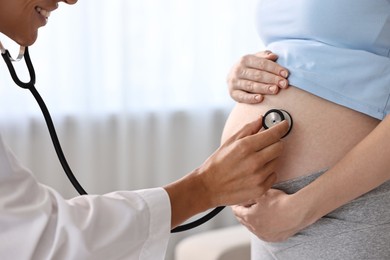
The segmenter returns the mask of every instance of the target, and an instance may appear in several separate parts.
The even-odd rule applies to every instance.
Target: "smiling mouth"
[[[39,13],[39,14],[43,16],[47,19],[50,17],[50,11],[48,11],[38,6],[34,9]]]

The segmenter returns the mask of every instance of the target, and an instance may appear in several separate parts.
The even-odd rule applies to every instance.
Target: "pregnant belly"
[[[290,113],[294,121],[293,127],[289,135],[283,139],[285,145],[285,149],[282,155],[279,159],[279,165],[277,170],[278,182],[310,174],[323,169],[331,167],[345,154],[375,128],[379,121],[366,115],[338,105],[320,98],[294,87],[291,87],[274,96],[267,96],[263,102],[255,105],[243,104],[237,104],[232,111],[226,123],[222,137],[222,142],[239,130],[243,125],[256,119],[265,114],[268,110],[273,108],[284,109]]]

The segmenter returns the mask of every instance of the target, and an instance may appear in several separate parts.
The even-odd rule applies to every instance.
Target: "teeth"
[[[42,7],[36,7],[36,11],[42,15],[43,16],[47,18],[51,17],[50,16],[50,12],[46,10],[41,8]]]

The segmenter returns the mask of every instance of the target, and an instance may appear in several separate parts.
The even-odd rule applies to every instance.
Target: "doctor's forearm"
[[[333,167],[315,181],[295,194],[293,195],[300,205],[305,207],[306,215],[308,222],[313,222],[332,211],[354,199],[381,185],[386,181],[390,179],[390,147],[389,143],[390,137],[390,118],[388,115],[372,132],[348,153]]]
[[[164,187],[168,194],[170,199],[171,205],[171,228],[174,228],[182,223],[187,220],[187,219],[212,207],[212,204],[209,198],[208,193],[201,181],[196,171],[186,176],[179,180]]]

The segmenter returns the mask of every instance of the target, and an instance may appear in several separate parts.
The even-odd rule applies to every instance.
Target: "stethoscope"
[[[267,111],[263,117],[262,122],[262,126],[266,129],[268,129],[277,124],[285,120],[287,120],[289,126],[288,130],[284,136],[282,138],[286,137],[291,131],[293,124],[293,120],[291,116],[287,111],[280,109],[269,109],[271,110]]]
[[[21,46],[17,58],[13,59],[8,50],[4,48],[0,40],[0,46],[1,54],[8,68],[12,78],[16,85],[24,89],[29,89],[37,102],[42,112],[48,128],[53,145],[63,169],[71,183],[80,195],[87,195],[87,193],[80,184],[74,175],[69,165],[63,152],[49,111],[38,91],[36,90],[35,85],[36,77],[34,68],[29,55],[28,47]],[[267,129],[285,120],[287,120],[289,124],[289,130],[283,137],[287,136],[291,131],[293,122],[291,116],[287,111],[278,109],[271,109],[264,115],[262,123],[264,128]],[[171,233],[175,233],[185,231],[196,227],[210,220],[225,208],[225,206],[221,206],[214,209],[204,216],[192,222],[177,227],[171,230]],[[30,77],[30,82],[22,82],[17,75],[12,63],[22,60],[24,58]]]

